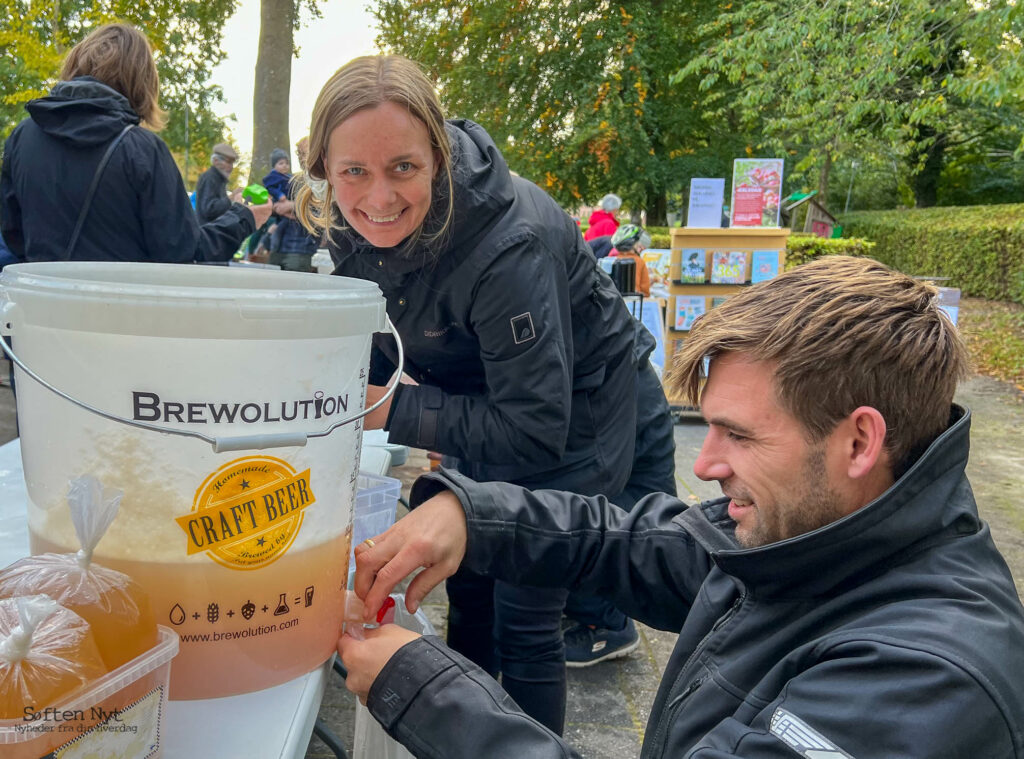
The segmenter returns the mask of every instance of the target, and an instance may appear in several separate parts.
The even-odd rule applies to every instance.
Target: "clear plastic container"
[[[352,540],[349,559],[348,586],[351,590],[355,572],[354,547],[366,539],[384,532],[395,522],[397,505],[401,493],[402,485],[397,479],[360,472],[357,482],[357,488],[353,516]]]
[[[159,757],[161,753],[162,720],[165,712],[171,661],[179,649],[178,634],[162,625],[159,629],[159,642],[153,648],[56,704],[38,707],[20,719],[0,720],[0,754],[6,759],[39,759],[50,756],[112,756],[148,759]]]

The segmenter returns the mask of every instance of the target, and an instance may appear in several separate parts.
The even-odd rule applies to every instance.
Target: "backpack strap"
[[[128,124],[123,129],[111,142],[108,146],[98,165],[88,190],[74,229],[64,254],[62,260],[70,260],[86,218],[102,174],[114,150],[128,131],[133,128],[134,124]]]

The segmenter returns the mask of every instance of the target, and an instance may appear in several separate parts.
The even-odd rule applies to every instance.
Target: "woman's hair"
[[[127,98],[132,108],[149,128],[158,131],[166,125],[166,114],[159,106],[159,79],[150,44],[145,35],[134,27],[119,22],[101,26],[72,48],[64,60],[59,79],[66,81],[82,76],[89,76],[116,90]]]
[[[937,305],[935,288],[866,258],[827,255],[734,295],[698,319],[677,352],[666,385],[670,392],[686,395],[696,404],[702,388],[704,359],[735,351],[774,365],[775,390],[779,401],[804,427],[808,441],[820,441],[833,431],[835,425],[862,404],[879,410],[886,422],[885,445],[896,477],[900,477],[928,445],[948,427],[956,383],[968,374],[968,353],[955,327]]]
[[[343,66],[324,85],[315,103],[310,129],[307,173],[311,181],[327,180],[325,162],[330,135],[341,123],[357,112],[391,102],[403,107],[426,127],[437,168],[433,182],[431,208],[419,228],[404,244],[402,253],[411,254],[419,243],[425,243],[435,255],[452,222],[454,199],[451,146],[445,127],[445,117],[432,83],[414,62],[400,55],[359,56]],[[328,181],[325,193],[314,193],[308,182],[300,187],[296,196],[296,215],[306,228],[316,234],[345,229],[344,220],[334,209],[333,189]]]

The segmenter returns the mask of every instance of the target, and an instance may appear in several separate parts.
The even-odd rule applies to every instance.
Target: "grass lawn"
[[[1012,303],[985,300],[974,298],[961,299],[958,323],[970,351],[974,370],[978,373],[1011,383],[1024,395],[1024,306]]]

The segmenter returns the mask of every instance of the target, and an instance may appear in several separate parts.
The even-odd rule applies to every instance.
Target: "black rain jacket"
[[[216,166],[210,166],[198,179],[195,191],[195,208],[197,219],[201,225],[215,220],[231,209],[233,203],[226,193],[226,189],[228,180]]]
[[[458,459],[457,468],[477,481],[502,480],[534,487],[556,487],[587,493],[618,494],[629,475],[635,447],[637,367],[646,365],[654,339],[632,316],[608,277],[600,271],[572,219],[538,186],[511,173],[492,140],[478,124],[464,120],[448,121],[455,186],[454,218],[451,236],[441,254],[432,259],[420,249],[411,255],[373,247],[351,229],[334,235],[330,246],[338,274],[376,281],[387,300],[387,310],[404,344],[407,373],[421,384],[399,386],[387,425],[389,441],[440,452]],[[396,367],[391,337],[376,336],[370,383],[384,385]],[[447,197],[435,185],[435,210]]]
[[[1024,747],[1024,613],[1008,569],[976,507],[965,473],[969,446],[970,414],[955,406],[955,422],[891,488],[865,507],[816,531],[758,548],[738,548],[724,498],[691,507],[667,495],[651,495],[626,514],[603,499],[550,491],[529,492],[501,483],[478,484],[447,471],[419,478],[412,491],[413,506],[446,487],[456,494],[466,511],[469,533],[464,566],[518,584],[567,587],[605,596],[628,615],[658,629],[680,631],[648,720],[641,757],[652,759],[847,759],[1023,759]],[[386,665],[369,690],[368,708],[387,730],[421,758],[476,759],[482,755],[534,759],[575,756],[565,742],[522,713],[492,678],[430,636],[405,645]]]
[[[6,142],[0,179],[0,222],[4,239],[18,258],[24,261],[62,260],[95,172],[108,145],[127,125],[141,122],[123,95],[89,76],[58,83],[48,96],[26,104],[30,117],[18,125]],[[238,203],[217,220],[199,227],[177,167],[165,143],[152,132],[137,126],[128,131],[111,156],[104,171],[71,258],[77,260],[160,262],[225,261],[231,258],[245,236],[254,231],[253,213]]]

